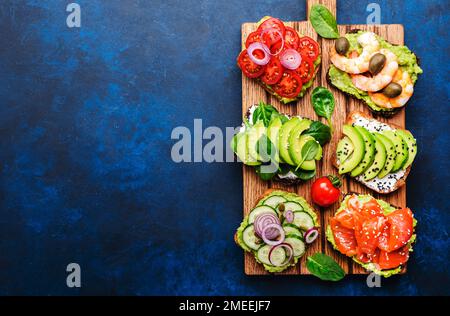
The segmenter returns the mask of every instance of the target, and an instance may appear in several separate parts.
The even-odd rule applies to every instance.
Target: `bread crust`
[[[378,193],[383,194],[387,194],[391,193],[395,191],[406,184],[406,180],[411,170],[411,165],[405,171],[404,175],[398,180],[390,190],[386,190],[382,191],[377,189],[370,188],[362,181],[352,177],[352,179],[364,185],[370,189]],[[353,111],[347,116],[346,120],[346,124],[350,125],[354,123],[358,117],[362,117],[368,119],[375,119],[368,114],[358,111]],[[333,166],[337,169],[339,168],[337,161],[336,149],[335,149],[331,158]],[[382,122],[396,129],[401,129],[406,130],[395,124],[387,123]],[[342,139],[342,134],[341,137]]]

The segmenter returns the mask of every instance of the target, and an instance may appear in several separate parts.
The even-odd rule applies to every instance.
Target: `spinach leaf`
[[[277,109],[271,105],[266,104],[262,102],[261,101],[258,107],[257,107],[253,113],[252,120],[254,125],[258,120],[262,120],[264,124],[264,126],[268,127],[273,116],[278,115],[279,115],[279,113]]]
[[[305,181],[312,179],[316,174],[316,170],[307,171],[305,170],[297,170],[299,171],[292,170],[293,173],[302,180]]]
[[[335,102],[333,94],[326,88],[322,87],[317,87],[312,91],[311,99],[314,110],[318,116],[324,117],[326,118],[331,129],[332,130],[331,118],[334,111],[335,106]]]
[[[308,257],[306,262],[306,266],[309,272],[322,280],[327,281],[338,281],[344,278],[345,272],[334,259],[322,253],[316,253],[313,255]]]
[[[331,39],[339,38],[339,34],[336,20],[332,13],[324,6],[320,4],[317,4],[312,6],[309,19],[310,19],[312,25],[316,31],[321,37]]]
[[[331,131],[330,127],[318,121],[314,121],[311,125],[309,129],[305,131],[305,134],[311,135],[313,137],[323,146],[326,143],[331,139]]]
[[[299,164],[297,166],[295,170],[296,172],[300,167],[304,161],[311,160],[316,156],[319,149],[319,145],[317,141],[313,140],[308,140],[303,146],[301,151],[301,155],[302,157]]]
[[[276,175],[277,171],[273,172],[263,172],[262,169],[264,165],[258,165],[260,166],[256,166],[255,169],[256,172],[263,181],[268,181],[270,180]],[[279,169],[275,166],[273,166],[275,170],[277,170]]]

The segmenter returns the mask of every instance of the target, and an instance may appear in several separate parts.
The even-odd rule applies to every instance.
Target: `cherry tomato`
[[[270,85],[277,84],[275,83],[279,82],[283,74],[283,67],[280,62],[278,58],[274,57],[272,57],[268,64],[266,66],[265,71],[261,78],[262,81],[267,84]]]
[[[237,61],[238,61],[238,65],[245,75],[250,78],[257,78],[261,76],[264,72],[265,70],[265,66],[261,66],[256,64],[250,59],[248,55],[247,50],[243,50],[240,54]]]
[[[260,32],[256,31],[251,33],[250,32],[249,37],[248,35],[245,45],[247,49],[251,44],[255,42],[259,42],[261,41],[260,36]]]
[[[290,27],[286,27],[285,43],[289,45],[290,48],[297,49],[299,45],[299,38],[298,34],[294,29]]]
[[[311,191],[312,198],[315,203],[323,207],[327,207],[335,203],[339,199],[340,195],[340,191],[339,186],[340,186],[340,182],[339,178],[332,176],[322,177],[315,180],[312,186]]]
[[[302,83],[301,79],[297,73],[289,70],[285,70],[282,77],[280,81],[273,86],[274,91],[279,95],[286,98],[293,98],[297,97],[300,92],[302,88]]]
[[[315,61],[317,58],[319,54],[319,47],[318,43],[311,38],[307,36],[301,38],[300,37],[298,50],[301,55],[304,56],[308,57],[311,61]]]
[[[267,30],[264,36],[263,40],[265,44],[269,47],[281,39],[280,35],[276,32],[269,31],[272,30],[276,30],[280,32],[283,39],[285,37],[286,33],[286,29],[283,22],[281,20],[274,18],[270,18],[265,21],[258,27],[257,31],[260,35],[263,31]]]
[[[314,65],[312,61],[307,57],[306,56],[302,56],[302,61],[299,67],[295,70],[300,77],[301,77],[302,81],[303,84],[307,82],[313,77],[314,73]]]

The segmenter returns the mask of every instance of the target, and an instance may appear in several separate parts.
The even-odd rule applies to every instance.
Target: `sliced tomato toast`
[[[237,64],[245,76],[255,80],[267,91],[276,97],[283,103],[288,103],[293,102],[301,98],[312,84],[319,67],[321,60],[319,44],[313,39],[307,36],[302,36],[294,29],[284,24],[281,20],[267,16],[258,21],[258,29],[248,35],[243,44],[243,48],[237,59]]]
[[[408,208],[397,209],[384,201],[376,199],[369,195],[360,195],[352,194],[345,197],[335,215],[331,219],[326,231],[327,238],[334,248],[343,254],[348,256],[368,270],[387,277],[399,273],[409,258],[409,254],[412,250],[412,245],[416,238],[414,231],[417,222],[414,218],[412,211]]]
[[[305,199],[296,194],[280,190],[276,190],[270,189],[261,197],[255,206],[243,220],[234,237],[236,243],[244,250],[253,254],[257,262],[263,265],[266,271],[271,272],[281,272],[290,267],[295,265],[301,257],[305,254],[307,246],[316,240],[319,234],[319,221],[315,210],[307,203]]]

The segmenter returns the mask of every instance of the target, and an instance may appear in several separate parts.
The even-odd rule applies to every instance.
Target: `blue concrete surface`
[[[449,77],[448,66],[450,50],[448,32],[450,6],[448,1],[378,1],[382,9],[382,23],[402,23],[405,27],[407,45],[420,56],[424,74],[417,83],[415,94],[407,109],[407,124],[419,141],[420,151],[408,182],[408,203],[419,221],[419,238],[406,275],[385,280],[380,289],[368,289],[364,277],[348,277],[340,283],[326,283],[312,277],[246,277],[243,272],[243,252],[233,244],[232,236],[241,219],[242,189],[241,165],[234,163],[173,163],[170,158],[172,128],[182,125],[192,128],[194,118],[203,118],[203,126],[237,126],[240,122],[241,97],[240,72],[234,64],[240,43],[240,24],[269,14],[287,20],[304,20],[305,2],[297,0],[157,1],[79,0],[82,10],[82,28],[67,29],[65,6],[71,1],[3,0],[0,7],[0,294],[63,295],[91,294],[166,295],[282,295],[409,295],[450,294],[448,228],[450,224],[449,209]],[[365,23],[368,1],[338,1],[338,19],[339,23]],[[67,289],[65,266],[75,261],[82,266],[82,289]]]

